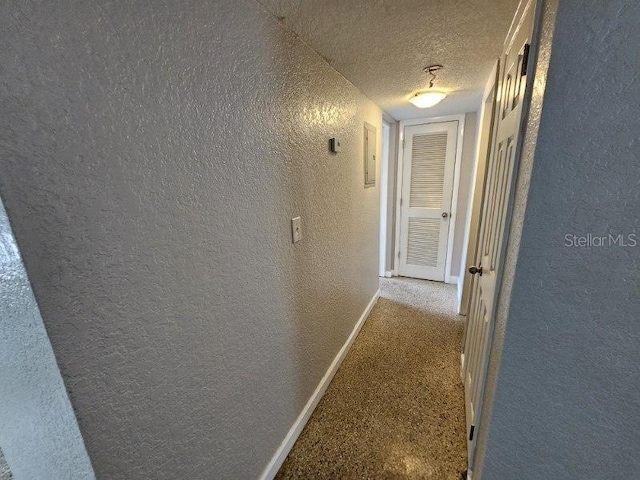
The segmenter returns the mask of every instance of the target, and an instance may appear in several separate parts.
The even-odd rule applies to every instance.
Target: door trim
[[[391,138],[391,126],[387,121],[383,119],[382,126],[382,151],[380,167],[380,230],[379,234],[380,238],[379,255],[379,277],[385,277],[387,269],[387,237],[388,227],[387,222],[388,218],[389,186],[389,165],[391,149],[390,136]]]
[[[552,53],[552,43],[559,0],[522,0],[518,9],[518,13],[526,2],[526,8],[535,8],[534,23],[528,69],[527,87],[528,95],[524,98],[522,125],[527,125],[519,139],[516,155],[517,164],[516,184],[513,192],[512,207],[508,215],[507,235],[503,251],[504,261],[496,298],[496,311],[482,399],[483,407],[479,417],[479,423],[490,426],[497,385],[512,292],[512,282],[514,278],[522,228],[523,213],[526,208],[528,189],[533,167],[538,133],[544,101],[548,70]],[[469,467],[474,471],[474,477],[482,475],[489,434],[489,427],[478,429],[473,465]]]
[[[478,113],[478,123],[476,133],[476,142],[474,152],[474,161],[471,188],[469,193],[468,214],[465,224],[465,233],[459,275],[460,281],[458,291],[458,314],[467,316],[471,298],[470,294],[474,277],[468,278],[467,271],[469,266],[476,265],[477,251],[480,229],[480,220],[486,184],[486,169],[495,132],[494,124],[495,114],[495,101],[498,89],[499,60],[496,60],[486,83],[480,109]],[[466,323],[463,338],[463,346],[466,334]],[[487,109],[487,103],[492,105]],[[481,162],[483,166],[481,171]]]
[[[445,266],[445,284],[458,283],[457,272],[452,275],[451,268],[454,242],[455,226],[457,215],[457,204],[459,189],[464,129],[465,113],[453,115],[427,118],[404,120],[399,122],[398,160],[396,184],[396,196],[395,234],[393,267],[393,275],[397,277],[399,269],[399,262],[401,218],[401,209],[400,202],[402,191],[404,152],[404,129],[408,126],[456,121],[458,122],[453,184],[449,228],[447,243],[447,250]]]

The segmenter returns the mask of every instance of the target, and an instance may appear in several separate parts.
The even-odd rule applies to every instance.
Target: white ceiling
[[[269,11],[300,37],[367,96],[397,120],[453,114],[477,110],[480,104],[482,92],[494,61],[501,53],[503,43],[519,0],[258,0]],[[449,92],[449,96],[438,105],[428,109],[419,109],[407,102],[410,95],[427,88],[429,77],[422,71],[425,66],[435,63],[443,64],[445,68],[440,72],[433,88]]]

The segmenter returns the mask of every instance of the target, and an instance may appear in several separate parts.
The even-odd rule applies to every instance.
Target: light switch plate
[[[292,239],[293,243],[296,243],[302,240],[302,228],[301,217],[296,217],[291,220],[292,235]]]

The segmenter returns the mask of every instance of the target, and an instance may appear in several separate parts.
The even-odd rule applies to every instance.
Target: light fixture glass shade
[[[428,108],[433,106],[437,104],[443,100],[447,95],[441,92],[428,91],[418,93],[409,99],[412,104],[419,108]]]

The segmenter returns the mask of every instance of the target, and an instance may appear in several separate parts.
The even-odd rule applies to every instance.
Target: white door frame
[[[398,162],[397,173],[396,203],[395,234],[394,264],[393,275],[398,277],[399,262],[400,240],[401,210],[400,201],[402,193],[402,189],[404,160],[404,131],[407,126],[456,121],[458,122],[453,188],[447,245],[447,251],[445,267],[445,283],[457,283],[457,271],[455,275],[451,275],[451,265],[453,252],[455,227],[457,216],[457,201],[458,197],[464,130],[465,114],[426,118],[405,120],[399,122]]]
[[[494,340],[498,326],[500,298],[503,294],[505,266],[515,199],[519,178],[519,173],[523,146],[529,133],[532,98],[543,97],[543,93],[537,92],[534,84],[540,80],[536,75],[539,34],[537,25],[542,15],[544,2],[536,0],[521,0],[508,33],[500,60],[496,90],[495,104],[497,117],[494,121],[495,132],[492,136],[489,157],[496,161],[496,154],[504,122],[516,124],[517,133],[514,148],[511,178],[506,186],[504,221],[498,234],[499,247],[494,252],[496,269],[494,288],[487,311],[491,317],[483,341],[475,343],[483,348],[475,353],[466,347],[469,340],[469,332],[465,332],[464,356],[476,354],[475,358],[479,361],[481,376],[476,390],[479,400],[471,412],[476,432],[473,447],[468,436],[468,455],[469,473],[476,469],[479,438],[486,429],[482,422],[489,424],[488,419],[492,405],[493,399],[487,397],[490,358],[496,351]],[[530,47],[528,68],[526,72],[525,87],[521,99],[517,104],[521,111],[517,124],[513,118],[509,119],[503,112],[505,96],[508,100],[507,106],[513,100],[505,95],[504,78],[514,63],[504,63],[505,56],[515,53],[511,50],[517,39],[519,45],[522,40],[522,28],[526,28],[524,40]],[[466,382],[473,357],[465,358],[462,373],[465,390],[465,407],[468,416],[470,410],[468,386]],[[486,218],[481,214],[481,229],[485,228]],[[478,238],[478,249],[484,247],[482,238]],[[531,25],[527,26],[528,14],[531,14]],[[488,177],[485,190],[492,186]],[[483,298],[476,286],[477,298]],[[476,257],[482,256],[482,251],[476,251]],[[473,282],[482,284],[482,280],[477,279]],[[511,106],[509,114],[517,107]],[[468,322],[472,322],[473,318],[468,316]],[[467,428],[469,428],[469,419],[467,415]],[[491,168],[488,160],[487,169]],[[483,210],[489,206],[485,205]]]
[[[379,276],[382,277],[386,276],[387,242],[387,233],[388,195],[388,186],[389,180],[388,176],[389,170],[390,146],[390,124],[383,120],[382,125],[382,150],[380,174],[380,230],[379,267]]]
[[[470,263],[475,265],[480,224],[486,179],[485,172],[495,131],[494,124],[494,117],[495,99],[498,88],[498,60],[496,60],[486,83],[478,116],[474,161],[471,187],[467,210],[468,214],[465,224],[465,233],[461,255],[458,290],[458,314],[467,315],[469,300],[474,276],[469,277],[467,273]]]

